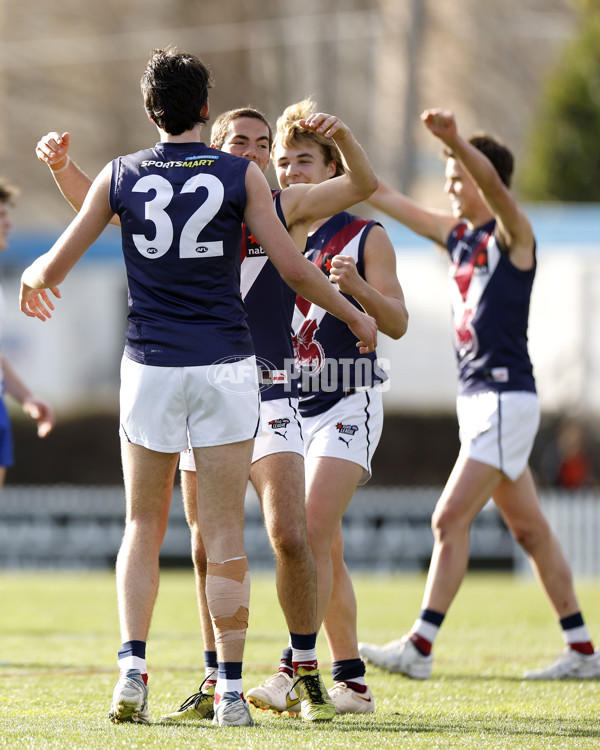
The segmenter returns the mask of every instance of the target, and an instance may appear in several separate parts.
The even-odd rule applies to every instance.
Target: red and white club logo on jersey
[[[318,328],[318,322],[314,320],[306,320],[302,325],[298,331],[293,337],[294,354],[297,366],[301,371],[311,376],[317,375],[323,369],[325,357],[325,353],[321,343],[314,339],[315,334]]]
[[[477,334],[472,324],[474,313],[471,309],[464,309],[461,320],[455,319],[453,327],[454,345],[460,357],[465,357],[470,354],[472,357],[477,352],[478,346]]]

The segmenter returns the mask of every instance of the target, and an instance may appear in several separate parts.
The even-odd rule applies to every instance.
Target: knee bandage
[[[216,644],[221,644],[237,640],[244,640],[248,624],[250,589],[250,577],[247,559],[244,557],[217,563],[207,560],[206,592],[208,604],[214,628]]]

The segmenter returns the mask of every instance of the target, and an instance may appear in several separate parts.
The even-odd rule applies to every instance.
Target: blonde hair
[[[323,154],[325,164],[335,163],[336,169],[334,177],[341,176],[345,172],[341,152],[333,139],[303,128],[299,125],[298,121],[307,118],[318,111],[316,103],[310,97],[287,107],[277,120],[277,129],[272,148],[272,156],[277,145],[284,147],[292,147],[303,141],[313,143],[319,146]]]

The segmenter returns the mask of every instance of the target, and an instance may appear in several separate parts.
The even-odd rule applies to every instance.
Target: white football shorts
[[[458,396],[457,401],[457,410],[461,447],[460,452],[470,458],[492,466],[500,470],[512,481],[516,480],[526,468],[540,422],[540,409],[537,394],[523,391],[487,392]]]
[[[371,477],[371,460],[381,436],[383,424],[383,407],[381,390],[375,386],[367,389],[359,389],[351,395],[345,396],[326,411],[313,417],[304,417],[302,421],[302,429],[304,437],[304,451],[305,459],[316,457],[335,457],[356,463],[364,469],[359,485],[365,485]]]
[[[292,452],[304,455],[301,420],[298,409],[298,398],[284,398],[261,402],[260,408],[261,430],[255,440],[252,459],[252,463],[268,455],[285,452]],[[195,471],[195,463],[192,449],[188,449],[181,454],[179,468],[186,471]]]
[[[120,435],[129,441],[158,452],[179,453],[190,445],[194,447],[218,446],[247,440],[255,437],[259,428],[259,398],[255,357],[217,365],[182,367],[162,367],[143,365],[123,356],[121,366],[120,411]]]

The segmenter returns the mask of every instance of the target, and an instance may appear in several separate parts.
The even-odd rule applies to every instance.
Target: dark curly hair
[[[208,99],[208,91],[212,85],[211,73],[196,55],[177,51],[176,47],[169,46],[163,49],[155,49],[152,53],[143,74],[140,82],[146,110],[152,121],[163,130],[172,135],[179,135],[200,123],[204,124],[208,118],[202,116],[201,111]]]

